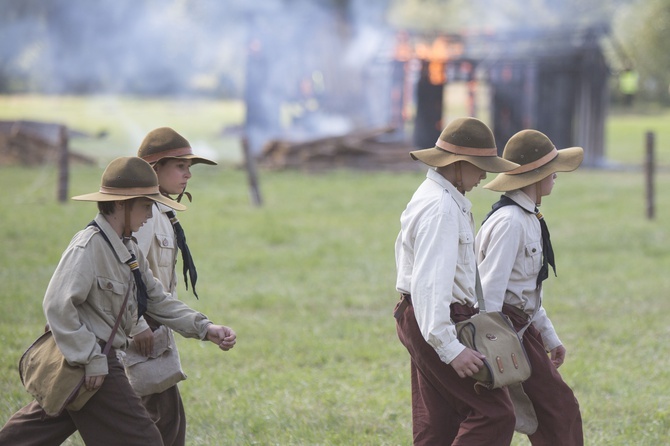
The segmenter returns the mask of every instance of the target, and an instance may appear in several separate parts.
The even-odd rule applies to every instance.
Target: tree
[[[633,66],[640,74],[642,90],[640,93],[647,98],[660,98],[666,103],[670,102],[670,97],[668,89],[670,84],[670,53],[666,47],[670,39],[670,0],[637,0],[620,9],[614,23],[614,34],[620,42],[626,57],[630,59]]]

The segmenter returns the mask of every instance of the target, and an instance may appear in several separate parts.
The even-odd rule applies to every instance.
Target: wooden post
[[[647,218],[651,220],[655,218],[655,201],[654,184],[655,164],[654,155],[655,147],[654,149],[655,136],[653,132],[649,131],[646,134],[646,154],[645,167],[646,189],[646,212]]]
[[[242,145],[244,157],[245,167],[247,175],[251,198],[254,205],[258,207],[262,205],[262,199],[258,184],[258,180],[255,163],[253,156],[250,152],[250,149],[247,137],[245,135],[242,139]]]
[[[68,160],[69,156],[69,143],[67,127],[65,125],[61,125],[59,129],[59,134],[58,138],[59,144],[58,164],[59,168],[58,187],[58,201],[62,203],[67,201],[69,177],[69,164]]]

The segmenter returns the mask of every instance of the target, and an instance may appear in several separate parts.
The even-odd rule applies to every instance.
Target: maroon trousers
[[[401,342],[407,349],[411,358],[411,371],[413,438],[415,445],[509,446],[513,438],[515,423],[514,409],[506,389],[495,389],[477,394],[474,389],[475,380],[468,378],[460,378],[452,367],[441,360],[435,350],[424,340],[417,323],[412,305],[408,305],[397,317],[397,333]],[[460,311],[451,311],[455,321],[466,319],[471,315],[465,314],[461,306]]]
[[[531,377],[522,384],[523,389],[533,404],[538,420],[538,430],[528,438],[533,446],[583,446],[583,434],[582,421],[578,402],[571,388],[566,384],[546,353],[540,333],[532,324],[523,334],[523,344],[530,361],[532,369]],[[509,316],[518,332],[527,322],[516,312],[505,305],[502,312]]]
[[[129,383],[123,367],[117,359],[112,348],[108,360],[109,372],[100,388],[80,411],[65,411],[57,417],[48,417],[34,400],[11,417],[0,431],[0,445],[25,446],[58,446],[78,430],[86,445],[107,446],[115,446],[121,444],[129,446],[163,446],[159,431]]]

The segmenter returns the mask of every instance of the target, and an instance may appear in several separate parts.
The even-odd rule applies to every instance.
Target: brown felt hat
[[[572,147],[558,150],[546,135],[536,130],[522,130],[511,137],[503,150],[503,157],[520,165],[515,169],[498,175],[483,188],[504,192],[522,188],[537,182],[556,172],[568,172],[577,169],[583,160],[584,153],[582,147]]]
[[[211,165],[216,165],[217,163],[194,154],[189,142],[174,130],[168,127],[162,127],[153,130],[147,134],[141,144],[137,155],[152,165],[164,158],[179,158],[192,160],[192,164],[201,163]]]
[[[410,152],[411,157],[433,167],[443,167],[458,161],[466,161],[487,172],[503,172],[511,170],[519,166],[513,162],[497,157],[497,150],[493,134],[487,125],[478,119],[470,117],[456,119],[450,122],[442,132],[434,147]]]
[[[138,157],[122,157],[111,161],[103,173],[100,188],[98,192],[72,197],[73,200],[98,202],[113,201],[122,201],[140,197],[144,197],[163,204],[173,209],[180,211],[186,210],[185,206],[160,194],[157,175],[149,163]]]

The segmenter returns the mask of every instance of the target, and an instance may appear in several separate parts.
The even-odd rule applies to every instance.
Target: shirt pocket
[[[107,277],[99,276],[97,278],[98,289],[100,298],[95,300],[95,304],[99,307],[99,309],[109,314],[117,315],[120,309],[128,284]]]
[[[537,242],[530,243],[525,245],[524,268],[526,275],[534,275],[538,274],[542,263],[541,259],[542,253],[542,249],[541,242],[537,241]]]
[[[459,264],[466,265],[470,263],[474,258],[474,236],[471,232],[465,231],[459,233],[459,245],[458,252],[459,250],[458,262]]]
[[[158,266],[163,267],[172,267],[176,259],[176,255],[175,251],[176,247],[174,236],[173,234],[168,235],[156,233],[155,236],[156,245],[158,250],[158,254],[157,258],[158,262]]]

